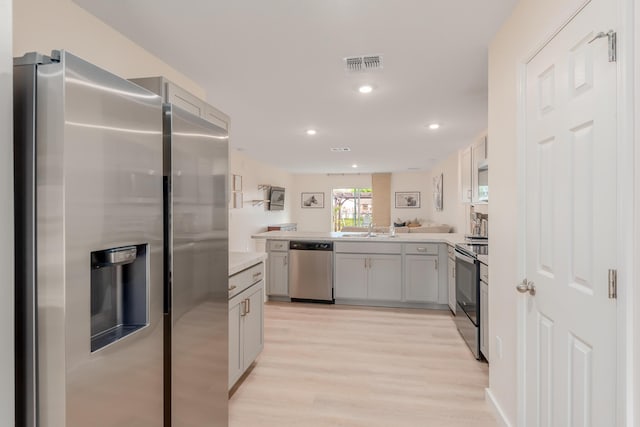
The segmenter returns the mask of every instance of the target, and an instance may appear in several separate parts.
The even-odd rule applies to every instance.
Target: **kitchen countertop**
[[[267,254],[258,252],[229,252],[229,277],[252,266],[267,259]]]
[[[431,242],[436,243],[446,243],[453,246],[459,243],[468,243],[462,233],[397,233],[395,237],[391,237],[387,234],[377,233],[372,237],[367,237],[360,232],[315,232],[293,231],[270,231],[252,235],[252,238],[259,239],[286,240],[336,241],[371,242],[381,242],[414,243],[418,242],[427,243]],[[488,255],[477,255],[478,260],[488,266]]]
[[[424,242],[445,243],[453,245],[465,242],[464,235],[459,233],[397,233],[394,237],[390,237],[388,234],[376,233],[372,237],[368,237],[360,232],[314,232],[292,231],[270,231],[252,235],[252,238],[259,239],[286,240],[338,241],[369,242],[378,242],[382,243],[386,242],[409,243]]]

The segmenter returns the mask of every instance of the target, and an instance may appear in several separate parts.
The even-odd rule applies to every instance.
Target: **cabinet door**
[[[229,364],[228,387],[231,388],[242,374],[244,367],[243,369],[241,342],[241,335],[242,307],[241,300],[240,300],[229,307],[229,334],[228,338],[229,352]]]
[[[402,259],[401,255],[369,255],[368,284],[368,298],[372,300],[395,301],[401,301],[402,297]]]
[[[204,117],[205,107],[206,104],[200,99],[183,89],[171,83],[167,83],[167,97],[169,102],[199,117]]]
[[[263,293],[264,283],[261,282],[251,287],[248,291],[246,299],[247,301],[246,305],[247,311],[243,319],[243,359],[244,369],[248,368],[251,363],[255,360],[264,347],[263,326]]]
[[[334,261],[334,297],[337,299],[367,299],[367,270],[368,256],[356,254],[335,254]]]
[[[270,252],[268,260],[269,267],[268,280],[268,287],[269,295],[284,296],[289,296],[288,287],[288,252]]]
[[[472,181],[473,190],[472,195],[472,201],[475,203],[481,202],[481,194],[485,194],[485,191],[480,191],[481,180],[486,182],[486,176],[480,177],[480,165],[486,161],[486,137],[482,137],[480,141],[471,146],[471,152],[472,166],[471,173],[473,174]],[[483,182],[483,186],[488,183]]]
[[[481,281],[480,284],[480,351],[488,361],[490,360],[489,351],[489,334],[488,311],[488,285]]]
[[[438,284],[437,255],[430,256],[420,255],[405,255],[405,297],[406,301],[415,302],[438,302]]]
[[[456,309],[456,300],[455,277],[455,260],[450,258],[448,260],[448,304],[455,317]]]
[[[468,203],[472,201],[472,158],[471,147],[468,147],[460,152],[459,159],[460,190],[460,200],[464,203]]]

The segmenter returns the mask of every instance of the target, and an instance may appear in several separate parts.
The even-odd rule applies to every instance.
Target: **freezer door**
[[[60,62],[38,66],[36,151],[38,326],[38,374],[40,426],[93,427],[133,426],[156,427],[163,424],[162,241],[163,178],[162,173],[162,102],[158,96],[65,52],[60,53]]]
[[[228,132],[175,106],[167,106],[165,110],[166,131],[171,139],[164,144],[170,154],[171,186],[170,201],[172,238],[171,305],[171,367],[172,425],[182,427],[227,426],[228,420],[227,408],[228,396],[228,222],[227,187],[228,165]]]

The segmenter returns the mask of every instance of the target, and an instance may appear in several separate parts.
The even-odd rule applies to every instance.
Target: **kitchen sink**
[[[381,234],[373,233],[369,236],[368,233],[352,233],[346,234],[346,233],[341,236],[341,237],[346,238],[357,238],[378,239],[387,239],[395,237],[388,234]]]

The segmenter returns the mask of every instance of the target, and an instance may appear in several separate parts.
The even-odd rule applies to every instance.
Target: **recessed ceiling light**
[[[308,129],[306,132],[306,134],[312,136],[312,135],[316,135],[317,133],[318,132],[314,129]]]
[[[360,86],[358,90],[359,90],[359,92],[364,94],[371,93],[373,89],[372,86],[368,85],[362,85],[364,86]]]
[[[440,125],[437,123],[433,123],[429,125],[429,129],[434,130],[439,129]]]
[[[356,164],[352,164],[352,168],[356,168],[359,166]]]

